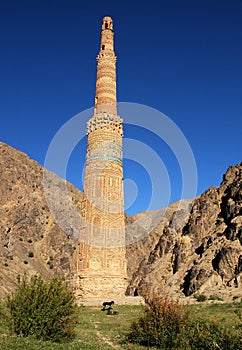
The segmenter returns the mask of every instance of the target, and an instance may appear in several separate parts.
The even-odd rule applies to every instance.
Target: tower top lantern
[[[103,19],[102,26],[102,30],[108,29],[113,30],[113,22],[111,17],[107,16],[106,15]]]

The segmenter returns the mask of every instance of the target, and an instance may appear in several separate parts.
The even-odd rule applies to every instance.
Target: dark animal
[[[113,315],[111,316],[115,315],[118,315],[120,313],[117,311],[113,311],[110,309],[107,310],[107,315]]]
[[[103,309],[101,310],[106,310],[106,307],[108,307],[108,309],[112,308],[112,305],[114,305],[114,301],[109,301],[111,302],[103,302],[102,306],[103,304]]]

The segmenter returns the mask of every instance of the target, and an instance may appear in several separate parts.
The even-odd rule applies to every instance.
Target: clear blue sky
[[[109,15],[114,19],[115,41],[115,50],[118,57],[117,71],[118,85],[118,101],[123,102],[132,102],[149,106],[165,114],[180,128],[190,145],[196,161],[198,173],[198,195],[211,185],[218,186],[227,167],[241,162],[242,96],[242,6],[241,0],[154,1],[136,1],[124,0],[120,1],[44,0],[7,0],[0,3],[0,82],[0,93],[1,141],[19,149],[43,165],[47,149],[58,129],[72,117],[93,105],[95,88],[96,58],[99,48],[99,35],[102,17]],[[180,198],[181,184],[179,168],[169,150],[150,133],[146,138],[150,143],[150,147],[156,148],[166,167],[171,183],[171,202]],[[150,181],[146,171],[139,171],[139,164],[125,159],[124,164],[125,178],[133,179],[141,188],[135,204],[127,212],[131,213],[147,209]],[[71,157],[67,171],[67,178],[78,187],[82,189],[82,173],[85,151],[85,138],[75,149]],[[145,139],[141,130],[126,129],[126,137]],[[162,199],[151,207],[156,210],[162,206]]]

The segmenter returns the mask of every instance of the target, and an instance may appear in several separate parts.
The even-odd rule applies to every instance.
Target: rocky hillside
[[[148,290],[153,290],[158,293],[166,292],[179,297],[186,297],[195,294],[203,294],[211,298],[217,297],[228,300],[242,296],[242,164],[229,168],[218,188],[212,187],[193,201],[183,201],[175,203],[167,208],[165,213],[161,211],[156,213],[155,218],[156,222],[160,221],[153,230],[141,240],[129,245],[127,252],[130,280],[128,291],[130,295],[142,294]],[[133,226],[129,224],[127,231],[131,226],[130,233],[134,238],[136,233],[143,229],[137,222]],[[131,223],[133,218],[128,218]]]
[[[220,187],[216,188],[212,187],[195,199],[176,202],[165,209],[138,214],[131,217],[126,217],[127,247],[127,257],[129,280],[127,295],[140,295],[148,289],[161,293],[168,292],[175,296],[186,297],[198,293],[224,298],[242,297],[242,211],[241,207],[242,195],[242,164],[230,167],[224,177]],[[69,183],[50,172],[21,152],[0,142],[0,295],[12,290],[16,283],[16,276],[24,272],[33,273],[39,272],[46,277],[58,273],[70,280],[74,277],[77,246],[77,236],[83,228],[80,213],[83,194]]]
[[[73,186],[50,172],[44,171],[43,167],[23,153],[0,142],[0,267],[0,295],[11,290],[15,285],[17,275],[25,272],[32,273],[39,272],[45,276],[51,276],[58,273],[69,279],[72,279],[75,263],[76,241],[74,237],[80,224],[72,220],[73,204],[79,207],[83,195]],[[54,216],[49,209],[50,205],[55,207]],[[49,191],[54,195],[48,198]]]

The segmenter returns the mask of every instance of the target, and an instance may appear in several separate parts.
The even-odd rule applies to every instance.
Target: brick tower
[[[116,89],[116,57],[114,51],[114,36],[112,18],[104,17],[102,21],[100,51],[97,57],[97,72],[94,114],[87,124],[87,142],[86,163],[84,179],[84,192],[85,198],[82,204],[82,214],[85,221],[85,230],[80,237],[78,259],[77,258],[78,294],[79,298],[107,298],[124,297],[126,288],[126,277],[125,238],[123,183],[122,150],[122,137],[123,131],[122,120],[117,114]]]

